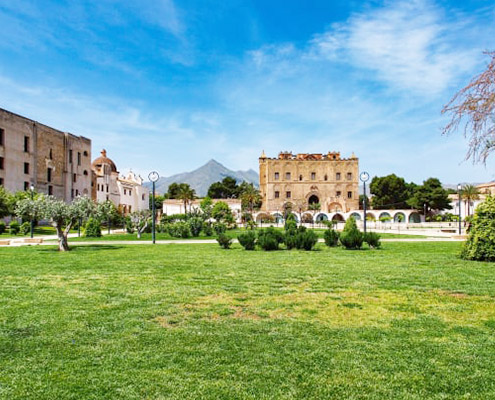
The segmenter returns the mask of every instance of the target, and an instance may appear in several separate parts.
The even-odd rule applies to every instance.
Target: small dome
[[[98,168],[96,169],[100,169],[105,165],[109,165],[111,170],[111,172],[117,172],[117,169],[115,164],[112,160],[107,157],[107,154],[105,149],[104,148],[101,152],[101,156],[95,159],[92,163],[92,165],[93,169]]]

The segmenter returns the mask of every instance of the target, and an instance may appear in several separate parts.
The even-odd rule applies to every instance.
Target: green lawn
[[[329,249],[320,244],[317,251],[246,252],[237,245],[226,251],[215,245],[105,246],[76,247],[69,253],[58,253],[51,247],[0,248],[0,398],[5,399],[427,399],[495,399],[495,264],[468,262],[458,259],[459,243],[386,243],[383,250],[346,251],[340,248]]]

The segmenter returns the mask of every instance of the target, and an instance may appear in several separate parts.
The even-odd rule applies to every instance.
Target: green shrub
[[[224,233],[220,233],[216,239],[220,246],[225,249],[229,249],[231,247],[232,243],[233,240]]]
[[[279,244],[284,242],[284,236],[281,231],[278,230],[273,227],[268,227],[270,228],[263,229],[258,232],[258,239],[257,243],[263,250],[267,251],[278,250],[279,248]]]
[[[461,253],[461,257],[468,260],[487,261],[495,261],[495,196],[487,196],[486,200],[477,207],[469,229],[469,236],[462,249]]]
[[[360,249],[363,243],[364,238],[363,233],[358,230],[355,219],[351,217],[347,220],[343,231],[340,235],[339,239],[342,245],[347,249]]]
[[[308,251],[312,250],[318,241],[318,238],[316,234],[313,230],[306,230],[298,233],[299,238],[298,243],[298,249],[303,249],[307,251]]]
[[[217,222],[213,224],[213,228],[216,234],[218,235],[223,234],[226,232],[227,228],[226,224]]]
[[[6,229],[6,225],[5,222],[1,221],[0,222],[0,235],[4,233],[5,233]]]
[[[11,221],[9,226],[10,234],[15,235],[16,235],[19,233],[20,229],[20,225],[17,221],[13,220],[15,221]]]
[[[285,232],[284,239],[284,243],[287,249],[290,250],[294,248],[297,248],[299,239],[298,236],[299,235],[296,229],[292,228]]]
[[[297,229],[297,221],[296,223],[295,219],[287,219],[284,225],[284,229],[287,231],[289,230],[293,230]]]
[[[380,235],[374,232],[366,232],[368,233],[364,234],[364,242],[366,242],[370,248],[380,248],[381,246]]]
[[[330,247],[334,247],[338,246],[339,238],[339,232],[331,228],[328,229],[324,231],[324,238],[326,246]]]
[[[203,229],[204,234],[209,237],[212,236],[213,236],[213,231],[212,224],[209,222],[204,224]]]
[[[255,249],[256,241],[256,235],[254,231],[248,231],[237,236],[239,243],[243,246],[245,250],[253,250]]]
[[[161,216],[160,223],[164,224],[178,222],[187,220],[187,215],[185,214],[176,214],[168,215],[164,214]]]
[[[200,217],[194,216],[196,217],[191,217],[188,221],[189,226],[191,234],[194,238],[199,236],[204,224],[203,219]]]
[[[85,225],[84,236],[87,237],[100,237],[102,236],[101,229],[101,224],[98,220],[93,218],[89,218],[86,223]]]
[[[20,231],[21,235],[26,235],[30,233],[31,229],[31,223],[29,222],[24,222],[20,227]]]
[[[128,216],[126,217],[125,218],[125,224],[126,232],[129,234],[133,234],[135,230],[131,220],[129,216]]]
[[[170,236],[178,238],[188,238],[191,236],[190,227],[188,223],[186,222],[174,222],[176,223],[172,223],[168,224],[167,229]]]

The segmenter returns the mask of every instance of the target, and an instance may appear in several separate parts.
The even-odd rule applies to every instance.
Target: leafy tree
[[[181,184],[177,195],[177,199],[183,200],[182,201],[184,205],[184,211],[187,215],[187,205],[196,198],[196,195],[194,189],[193,189],[188,185],[190,184]]]
[[[442,186],[440,181],[436,178],[429,178],[423,182],[423,185],[417,187],[413,196],[408,200],[408,204],[412,207],[420,211],[424,210],[428,214],[431,210],[435,210],[439,211],[452,208],[447,192]]]
[[[477,208],[472,219],[468,238],[464,245],[460,256],[465,259],[483,261],[495,261],[495,197],[491,196],[488,196],[485,201],[480,204]]]
[[[137,238],[140,239],[142,234],[147,228],[151,222],[150,218],[151,214],[149,210],[141,210],[132,212],[129,216],[132,227],[137,233]]]
[[[213,207],[212,212],[212,216],[216,221],[221,222],[223,221],[230,220],[232,216],[232,213],[227,203],[222,201],[217,201]]]
[[[367,202],[366,203],[366,207],[369,211],[370,207],[370,202],[369,197],[363,194],[359,196],[359,209],[362,210],[363,210],[363,201]]]
[[[205,221],[210,219],[212,215],[213,203],[211,198],[207,196],[200,203],[200,208],[203,213]]]
[[[178,183],[174,182],[169,185],[167,192],[164,196],[167,199],[177,199],[182,185],[188,185],[183,183]]]
[[[214,199],[238,198],[240,193],[240,189],[235,179],[227,175],[221,182],[216,182],[210,185],[208,191],[207,196]]]
[[[462,188],[461,193],[461,197],[467,205],[467,216],[471,215],[470,209],[470,205],[472,201],[477,200],[480,198],[480,192],[478,188],[476,186],[472,185],[466,185]]]
[[[259,191],[255,188],[253,184],[251,184],[244,182],[239,186],[240,192],[241,206],[243,210],[247,210],[251,215],[254,211],[254,210],[260,207],[261,203],[261,197]]]
[[[154,200],[156,210],[162,210],[163,208],[163,201],[167,198],[165,193],[164,195],[155,194],[155,202]],[[149,201],[149,208],[152,209],[153,203],[153,201],[151,193],[150,192]]]
[[[410,208],[406,201],[411,197],[411,194],[409,188],[404,179],[393,174],[382,177],[374,177],[371,182],[370,187],[370,191],[373,195],[372,200],[372,204],[375,209],[399,209]]]
[[[442,108],[442,114],[447,114],[451,117],[447,125],[443,129],[443,134],[450,134],[456,131],[460,125],[464,125],[464,136],[469,138],[469,148],[465,159],[471,158],[474,162],[482,162],[486,164],[487,157],[495,148],[495,51],[484,52],[491,59],[485,71],[471,80],[469,84],[454,95],[452,99]]]
[[[0,186],[0,218],[6,217],[7,216],[12,215],[13,211],[12,207],[13,205],[14,199],[12,194],[7,191],[4,187]]]

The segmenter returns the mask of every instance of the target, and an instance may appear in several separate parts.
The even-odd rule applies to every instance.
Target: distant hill
[[[156,184],[156,192],[162,194],[167,192],[169,185],[175,182],[178,183],[187,183],[195,190],[197,195],[201,197],[206,196],[209,187],[212,183],[220,181],[229,176],[236,179],[238,183],[245,181],[249,183],[253,183],[257,188],[259,184],[259,176],[254,170],[250,169],[246,171],[234,171],[227,168],[215,160],[212,159],[204,165],[193,171],[178,174],[168,177],[163,177],[158,180]],[[147,182],[143,184],[150,189],[151,187],[151,182]]]

